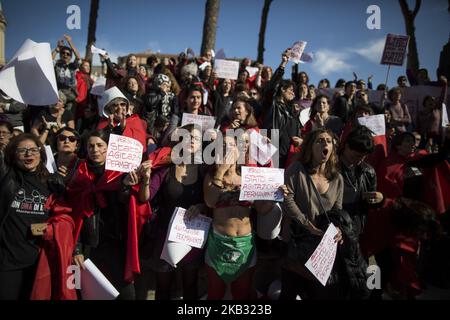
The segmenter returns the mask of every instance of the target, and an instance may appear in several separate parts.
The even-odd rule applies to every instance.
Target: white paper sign
[[[303,127],[310,119],[310,114],[311,108],[305,108],[307,109],[303,109],[300,113],[300,121]]]
[[[91,89],[90,94],[97,96],[102,97],[103,94],[105,90],[106,84],[106,78],[102,76],[98,78],[97,78],[94,83]]]
[[[93,45],[91,45],[91,50],[92,54],[99,54],[104,56],[108,53],[106,51],[98,48]]]
[[[253,77],[254,76],[258,73],[259,69],[255,67],[253,67],[247,66],[246,69],[249,73],[249,77]]]
[[[284,184],[284,169],[274,168],[250,167],[241,167],[241,187],[239,201],[265,200],[269,200],[281,202],[284,200],[283,195],[279,187]]]
[[[109,140],[106,161],[106,165],[105,169],[108,170],[123,172],[127,173],[139,167],[141,163],[142,159],[143,148],[142,144],[138,141],[134,139],[128,137],[111,134]]]
[[[300,63],[302,55],[307,43],[306,41],[297,41],[299,42],[295,42],[291,48],[291,54],[289,60],[297,64]]]
[[[186,210],[182,208],[176,208],[173,214],[174,216],[169,227],[169,233],[168,240],[171,241],[181,243],[197,248],[203,248],[206,242],[212,219],[203,215],[200,215],[190,220],[185,216]]]
[[[334,263],[336,255],[337,249],[337,244],[334,240],[334,238],[338,232],[334,225],[330,224],[321,241],[316,249],[312,255],[308,260],[305,265],[311,272],[321,283],[324,286],[326,286],[327,281],[331,273]]]
[[[219,59],[215,59],[215,66],[214,70],[216,74],[218,79],[222,78],[225,79],[236,80],[238,79],[239,67],[239,62],[235,61],[231,61]]]
[[[119,294],[117,290],[103,274],[94,264],[89,258],[83,264],[86,269],[81,269],[81,295],[83,300],[112,300],[116,299]]]
[[[443,128],[447,127],[447,126],[449,123],[448,114],[447,109],[445,104],[443,102],[442,107],[442,126]]]
[[[268,143],[267,139],[257,132],[253,130],[250,134],[250,155],[252,159],[256,160],[259,164],[264,165],[268,163],[271,159],[274,154],[279,150],[272,144]]]
[[[52,174],[56,172],[57,170],[57,166],[54,158],[53,153],[51,146],[47,145],[46,144],[45,149],[47,158],[46,167],[49,172],[50,173]]]
[[[9,96],[15,100],[25,104],[35,105],[39,106],[55,104],[58,100],[58,92],[50,45],[49,43],[37,43],[29,39],[27,39],[8,64],[4,67],[0,73],[0,88]]]
[[[359,125],[363,125],[370,129],[374,134],[374,136],[380,136],[385,135],[385,115],[383,114],[378,114],[380,115],[375,115],[366,117],[362,117],[358,118]]]
[[[182,122],[182,126],[189,124],[195,124],[201,127],[203,132],[209,129],[213,129],[216,121],[216,118],[211,116],[199,115],[191,114],[187,113],[183,113]]]

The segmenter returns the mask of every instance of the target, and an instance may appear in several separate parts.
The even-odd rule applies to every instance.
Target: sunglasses
[[[78,141],[78,138],[75,136],[70,136],[60,135],[59,134],[58,139],[61,142],[65,142],[68,138],[69,142],[73,143]]]
[[[67,52],[61,52],[61,56],[71,56],[72,54],[71,53],[66,51]]]

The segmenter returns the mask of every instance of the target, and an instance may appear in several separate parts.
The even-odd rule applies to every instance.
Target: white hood
[[[129,101],[121,91],[116,87],[112,87],[104,92],[98,102],[99,114],[101,116],[108,118],[109,116],[104,110],[107,105],[113,100],[117,98],[121,98],[127,101],[129,105]]]

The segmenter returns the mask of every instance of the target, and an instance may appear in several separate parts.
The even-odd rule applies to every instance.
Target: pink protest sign
[[[143,148],[142,144],[138,141],[134,139],[128,137],[111,134],[109,139],[106,162],[106,170],[118,171],[127,173],[139,167],[141,163],[142,159]]]
[[[404,61],[406,50],[409,40],[409,36],[397,35],[392,34],[388,34],[386,40],[385,46],[382,57],[381,64],[402,66]]]

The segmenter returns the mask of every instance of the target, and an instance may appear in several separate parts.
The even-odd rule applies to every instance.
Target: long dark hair
[[[40,148],[40,162],[36,170],[36,173],[40,180],[43,181],[50,175],[46,167],[47,157],[45,148],[37,136],[29,133],[25,133],[13,138],[7,146],[5,150],[5,160],[7,165],[15,169],[15,170],[22,171],[17,165],[16,160],[16,151],[19,144],[24,141],[29,140],[33,141],[36,146]]]
[[[311,105],[310,115],[310,119],[314,119],[314,118],[318,112],[317,110],[317,106],[321,99],[324,98],[326,99],[329,106],[329,110],[328,112],[330,115],[330,108],[331,108],[330,104],[330,100],[328,96],[321,94],[317,96],[316,96]]]
[[[333,149],[329,158],[325,165],[325,175],[328,180],[334,180],[338,176],[339,172],[338,166],[337,147],[335,143],[335,139],[334,135],[332,131],[328,129],[318,129],[312,131],[308,133],[304,140],[300,154],[300,161],[303,165],[309,174],[314,173],[312,166],[313,158],[313,153],[312,151],[314,142],[320,134],[326,133],[332,138],[333,144]]]

